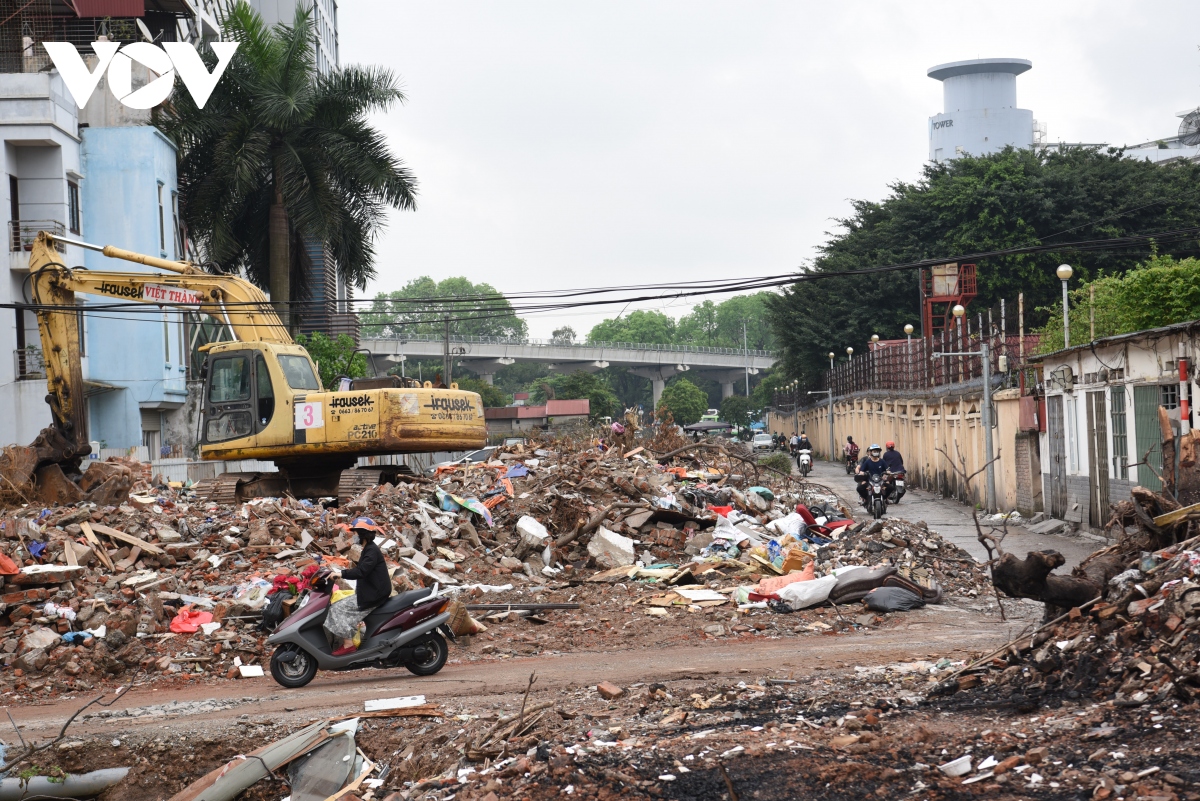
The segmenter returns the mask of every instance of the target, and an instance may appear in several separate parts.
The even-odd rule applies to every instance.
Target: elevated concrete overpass
[[[776,355],[767,351],[706,347],[625,343],[595,343],[583,345],[567,345],[537,340],[518,341],[495,337],[452,337],[449,344],[456,365],[476,374],[491,384],[497,369],[516,362],[538,362],[547,364],[552,371],[571,372],[579,370],[593,372],[610,366],[628,368],[631,373],[651,380],[656,407],[667,380],[678,373],[688,372],[720,382],[723,398],[733,395],[736,382],[742,381],[747,369],[754,375],[776,364]],[[429,336],[408,336],[401,338],[363,338],[360,345],[371,352],[379,369],[389,368],[408,359],[439,359],[443,358],[444,338]]]

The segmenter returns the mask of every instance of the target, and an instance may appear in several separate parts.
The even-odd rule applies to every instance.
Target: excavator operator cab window
[[[303,356],[280,354],[278,358],[289,386],[291,389],[317,391],[320,387],[309,359]]]
[[[266,362],[262,354],[258,354],[255,359],[257,419],[258,423],[257,430],[262,431],[271,421],[275,407],[275,400],[271,378]]]
[[[209,444],[247,436],[253,433],[253,420],[251,416],[251,354],[245,353],[218,357],[211,361],[208,379],[205,430],[205,439]]]

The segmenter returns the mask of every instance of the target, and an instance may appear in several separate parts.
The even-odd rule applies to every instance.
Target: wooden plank
[[[72,567],[78,566],[77,558],[74,549],[74,544],[69,538],[63,542],[64,548],[64,556],[67,566]]]
[[[98,523],[94,523],[91,527],[97,532],[104,534],[112,539],[120,541],[132,546],[140,547],[142,551],[158,555],[165,553],[162,549],[137,537],[120,531]]]
[[[1192,505],[1175,510],[1153,518],[1153,521],[1156,526],[1163,527],[1177,523],[1193,513],[1200,515],[1200,502]]]
[[[92,529],[91,524],[87,521],[81,521],[80,525],[83,532],[98,558],[110,571],[114,570],[114,566],[105,549],[96,536]]]

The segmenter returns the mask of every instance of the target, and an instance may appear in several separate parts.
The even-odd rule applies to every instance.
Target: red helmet
[[[889,450],[894,449],[895,445],[894,441],[888,441],[885,443],[885,447]]]

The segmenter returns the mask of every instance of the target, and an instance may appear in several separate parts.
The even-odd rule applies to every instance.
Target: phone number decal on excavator
[[[339,414],[350,414],[374,411],[374,400],[371,396],[361,395],[362,396],[342,397],[335,397],[331,399],[330,404],[331,410]]]
[[[474,403],[469,398],[450,398],[434,397],[423,407],[430,410],[430,418],[434,420],[457,421],[471,421],[476,419],[476,409]]]

